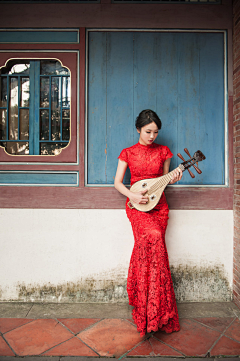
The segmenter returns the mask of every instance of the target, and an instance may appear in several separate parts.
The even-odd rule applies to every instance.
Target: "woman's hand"
[[[169,183],[169,184],[173,184],[179,181],[180,179],[181,181],[182,175],[182,170],[179,168],[178,168],[174,170],[172,174],[172,179]]]
[[[131,194],[129,198],[131,199],[129,200],[137,204],[144,204],[148,203],[148,196],[144,194],[147,192],[147,189],[144,190],[139,192],[131,192]]]

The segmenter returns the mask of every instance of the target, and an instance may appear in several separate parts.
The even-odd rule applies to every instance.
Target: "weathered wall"
[[[234,247],[234,253],[233,272],[234,276],[233,281],[233,290],[234,300],[236,304],[240,307],[240,0],[234,0],[233,3],[233,16],[234,14],[233,23],[233,105],[234,127],[234,179]]]
[[[133,245],[133,239],[131,227],[124,210],[52,210],[2,209],[0,213],[1,227],[1,268],[0,281],[1,287],[0,300],[29,301],[73,302],[127,302],[126,281],[128,265]],[[166,238],[176,295],[178,301],[226,301],[231,299],[232,289],[232,211],[197,211],[170,211],[170,217]]]

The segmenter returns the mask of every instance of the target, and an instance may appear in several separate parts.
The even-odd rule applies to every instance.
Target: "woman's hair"
[[[162,124],[160,119],[157,114],[153,111],[149,109],[147,109],[142,111],[141,111],[137,118],[136,117],[135,125],[137,129],[141,129],[144,126],[153,122],[157,125],[158,129],[161,129]]]

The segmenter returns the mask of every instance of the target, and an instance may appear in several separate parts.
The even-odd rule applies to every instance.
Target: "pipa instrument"
[[[180,164],[177,168],[167,174],[160,177],[140,180],[133,184],[130,189],[131,192],[139,192],[145,190],[148,197],[148,202],[144,204],[139,204],[134,202],[130,200],[127,205],[131,208],[135,208],[140,211],[147,212],[153,209],[158,203],[164,190],[171,180],[173,176],[175,170],[181,170],[183,171],[188,170],[192,178],[196,177],[189,169],[192,165],[199,174],[203,172],[194,164],[207,158],[203,154],[199,149],[198,151],[194,153],[193,157],[186,161],[179,152],[178,155],[184,162]],[[186,147],[185,152],[191,157]]]

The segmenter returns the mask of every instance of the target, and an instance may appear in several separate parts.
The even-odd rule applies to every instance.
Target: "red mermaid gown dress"
[[[127,283],[127,289],[130,305],[134,306],[132,316],[142,337],[147,332],[162,330],[168,333],[180,330],[178,314],[165,241],[165,234],[167,226],[169,210],[164,193],[159,202],[155,208],[148,212],[141,212],[135,209],[130,209],[127,205],[129,198],[126,202],[126,212],[132,226],[134,238],[134,246],[129,267]],[[171,158],[173,155],[168,147],[154,143],[146,146],[138,143],[133,146],[125,149],[121,153],[119,158],[127,163],[131,173],[131,185],[140,179],[155,178],[163,175],[163,165],[166,159]]]

